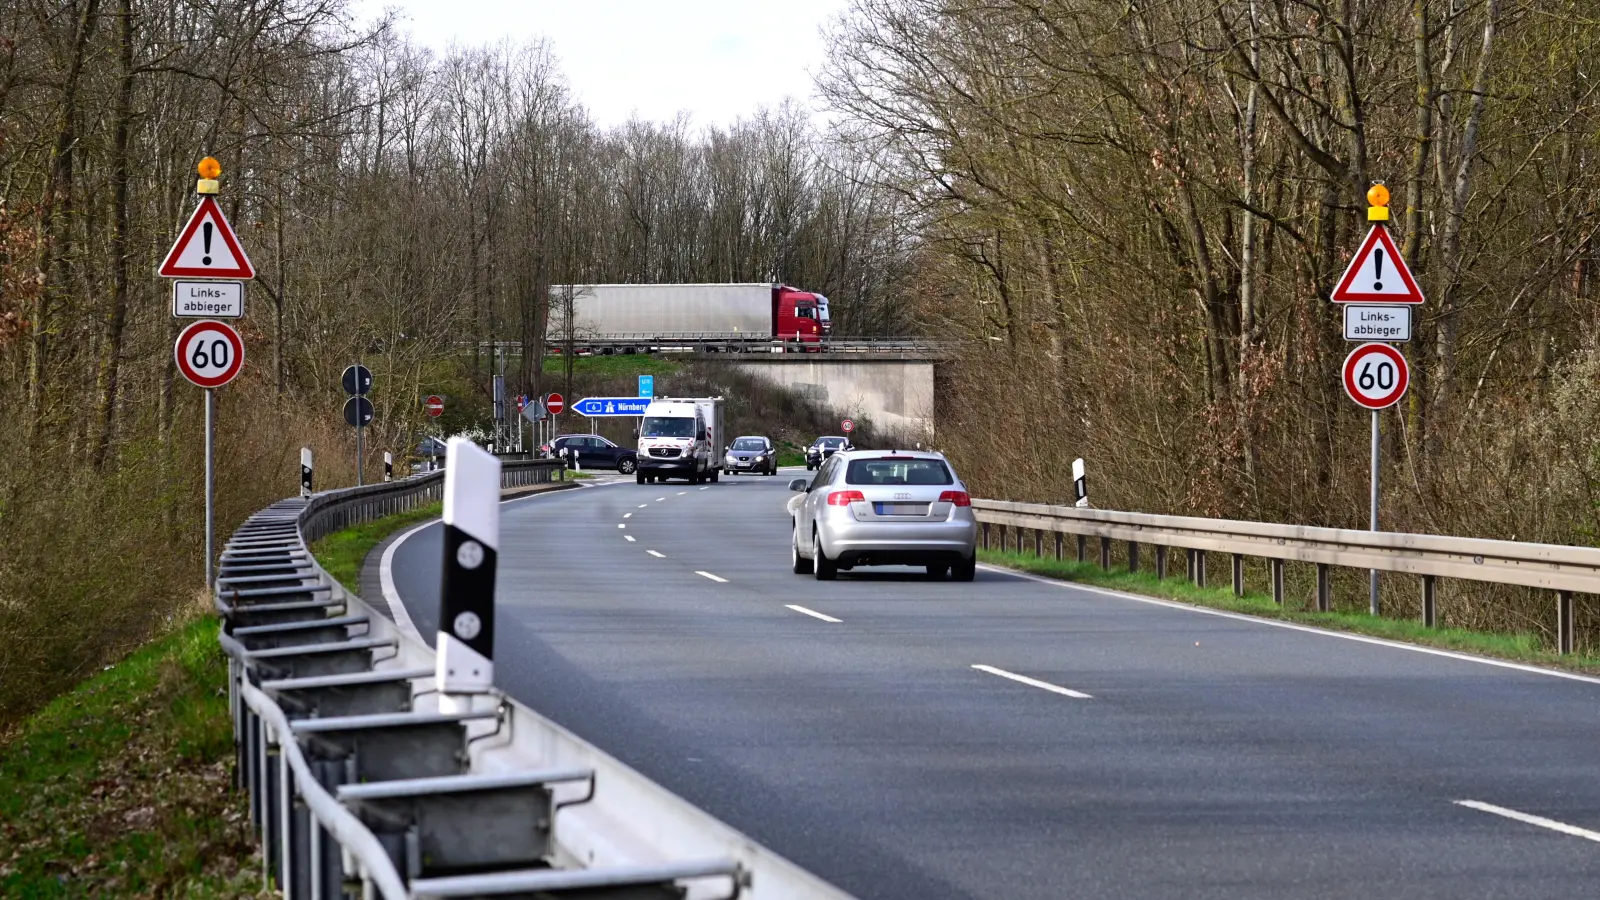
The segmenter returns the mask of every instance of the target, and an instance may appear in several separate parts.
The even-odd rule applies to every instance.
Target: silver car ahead
[[[793,508],[792,569],[797,574],[814,574],[818,580],[832,580],[840,569],[877,565],[925,566],[929,577],[942,578],[951,573],[956,581],[972,581],[975,575],[976,524],[969,494],[940,453],[892,451],[848,451],[830,456],[812,480],[796,479],[789,487],[806,495]]]

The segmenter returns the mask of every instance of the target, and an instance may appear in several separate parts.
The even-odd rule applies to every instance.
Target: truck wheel
[[[636,484],[641,485],[646,484],[646,476],[641,472],[636,472]]]
[[[709,480],[713,483],[719,483],[720,469],[713,469],[710,474],[710,478]]]

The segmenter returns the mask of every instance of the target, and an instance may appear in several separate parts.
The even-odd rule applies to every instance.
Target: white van
[[[723,437],[721,426],[723,399],[719,398],[659,398],[652,401],[645,410],[638,435],[636,482],[642,484],[673,478],[683,478],[694,484],[706,481],[717,481],[722,468],[721,442]]]

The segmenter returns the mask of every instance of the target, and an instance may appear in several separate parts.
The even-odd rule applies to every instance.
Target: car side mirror
[[[807,490],[809,486],[808,482],[804,479],[794,479],[789,484],[789,490],[793,492],[802,492]]]

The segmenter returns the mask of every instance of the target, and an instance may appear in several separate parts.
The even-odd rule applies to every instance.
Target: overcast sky
[[[454,42],[465,45],[493,44],[506,37],[518,42],[540,35],[549,39],[575,94],[603,127],[622,123],[634,112],[644,119],[664,120],[688,110],[696,124],[724,125],[764,104],[775,105],[788,95],[813,107],[811,73],[817,71],[825,55],[818,29],[846,7],[848,0],[546,0],[357,0],[357,9],[370,18],[386,7],[399,9],[407,19],[400,24],[417,41],[441,51]]]

